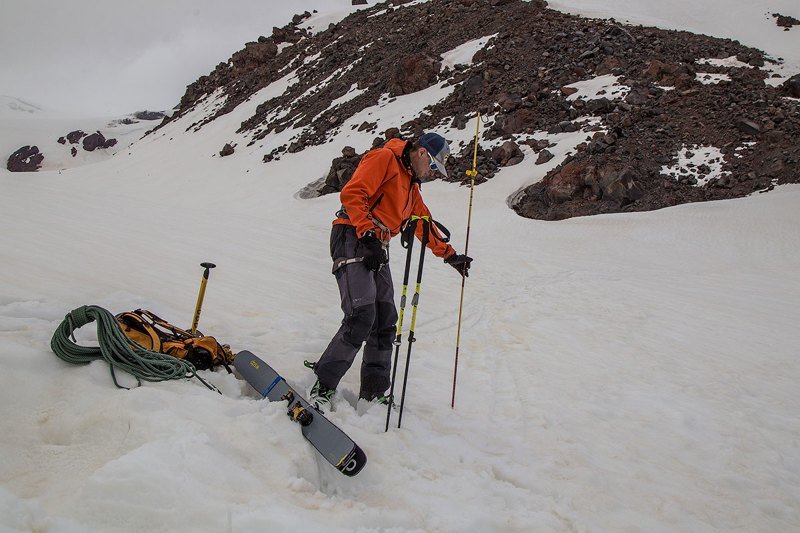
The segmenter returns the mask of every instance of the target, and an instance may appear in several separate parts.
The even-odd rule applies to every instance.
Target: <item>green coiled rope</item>
[[[51,338],[51,349],[60,359],[73,364],[87,364],[102,357],[109,365],[113,381],[117,387],[128,389],[118,383],[115,373],[115,368],[134,376],[140,386],[143,381],[157,382],[167,380],[196,378],[211,390],[218,390],[198,376],[195,368],[190,362],[163,353],[147,350],[127,337],[111,313],[101,307],[91,305],[79,307],[68,313]],[[84,347],[76,343],[73,332],[83,326],[93,321],[97,321],[97,334],[99,347]]]

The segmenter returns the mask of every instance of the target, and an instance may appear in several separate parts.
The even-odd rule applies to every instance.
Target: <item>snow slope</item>
[[[456,410],[449,409],[460,277],[440,261],[426,261],[403,428],[383,433],[384,409],[355,404],[359,381],[355,369],[343,379],[332,418],[364,448],[370,461],[358,477],[346,479],[317,457],[277,405],[258,400],[248,387],[223,371],[203,374],[223,391],[222,397],[193,382],[152,383],[128,391],[116,390],[104,363],[73,368],[48,350],[51,335],[69,309],[93,303],[117,312],[143,306],[176,323],[190,323],[203,260],[214,261],[200,328],[239,349],[247,348],[264,357],[297,386],[308,389],[314,380],[301,361],[318,357],[341,320],[337,292],[327,255],[329,227],[338,198],[299,199],[298,191],[327,172],[327,164],[347,144],[363,149],[372,138],[346,128],[335,141],[263,165],[260,157],[293,135],[290,129],[223,159],[216,155],[248,110],[241,108],[190,135],[183,132],[198,117],[191,113],[108,160],[78,168],[21,175],[0,171],[0,361],[0,421],[0,531],[251,531],[256,529],[348,531],[623,531],[787,531],[800,529],[799,340],[795,317],[800,290],[799,186],[734,201],[687,205],[655,212],[572,219],[556,223],[520,219],[505,205],[509,195],[548,172],[583,136],[558,136],[552,163],[534,167],[532,156],[476,189],[470,252],[476,259],[466,290]],[[432,212],[454,232],[454,247],[463,251],[468,195],[466,187],[434,182],[423,187]],[[404,113],[394,102],[368,111],[372,121]],[[395,242],[391,265],[397,282],[405,256]],[[77,336],[87,344],[96,336],[88,325]],[[399,101],[410,107],[427,105],[428,99]]]

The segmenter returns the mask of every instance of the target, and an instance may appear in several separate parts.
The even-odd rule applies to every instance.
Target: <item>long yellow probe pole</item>
[[[468,216],[464,254],[467,255],[468,251],[471,223],[471,217],[473,202],[475,178],[477,174],[477,156],[479,135],[480,117],[479,111],[476,118],[476,130],[474,143],[473,166],[471,170],[467,170],[466,173],[470,178],[470,190]],[[466,276],[462,274],[462,279],[458,321],[454,369],[453,384],[451,406],[454,410],[457,378],[458,361],[460,346],[461,325],[462,323],[464,295]]]

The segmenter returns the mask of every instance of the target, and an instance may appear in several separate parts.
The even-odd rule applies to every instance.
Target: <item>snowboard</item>
[[[356,476],[366,464],[366,455],[356,443],[299,394],[269,365],[249,351],[241,351],[235,355],[234,366],[241,375],[257,392],[270,401],[283,401],[287,403],[287,413],[291,419],[299,424],[303,435],[321,455],[328,462],[346,476]]]

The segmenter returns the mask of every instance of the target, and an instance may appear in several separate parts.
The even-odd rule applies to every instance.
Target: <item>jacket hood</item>
[[[406,147],[409,141],[397,138],[393,138],[388,141],[384,144],[384,148],[390,149],[396,156],[396,157],[401,158]]]

